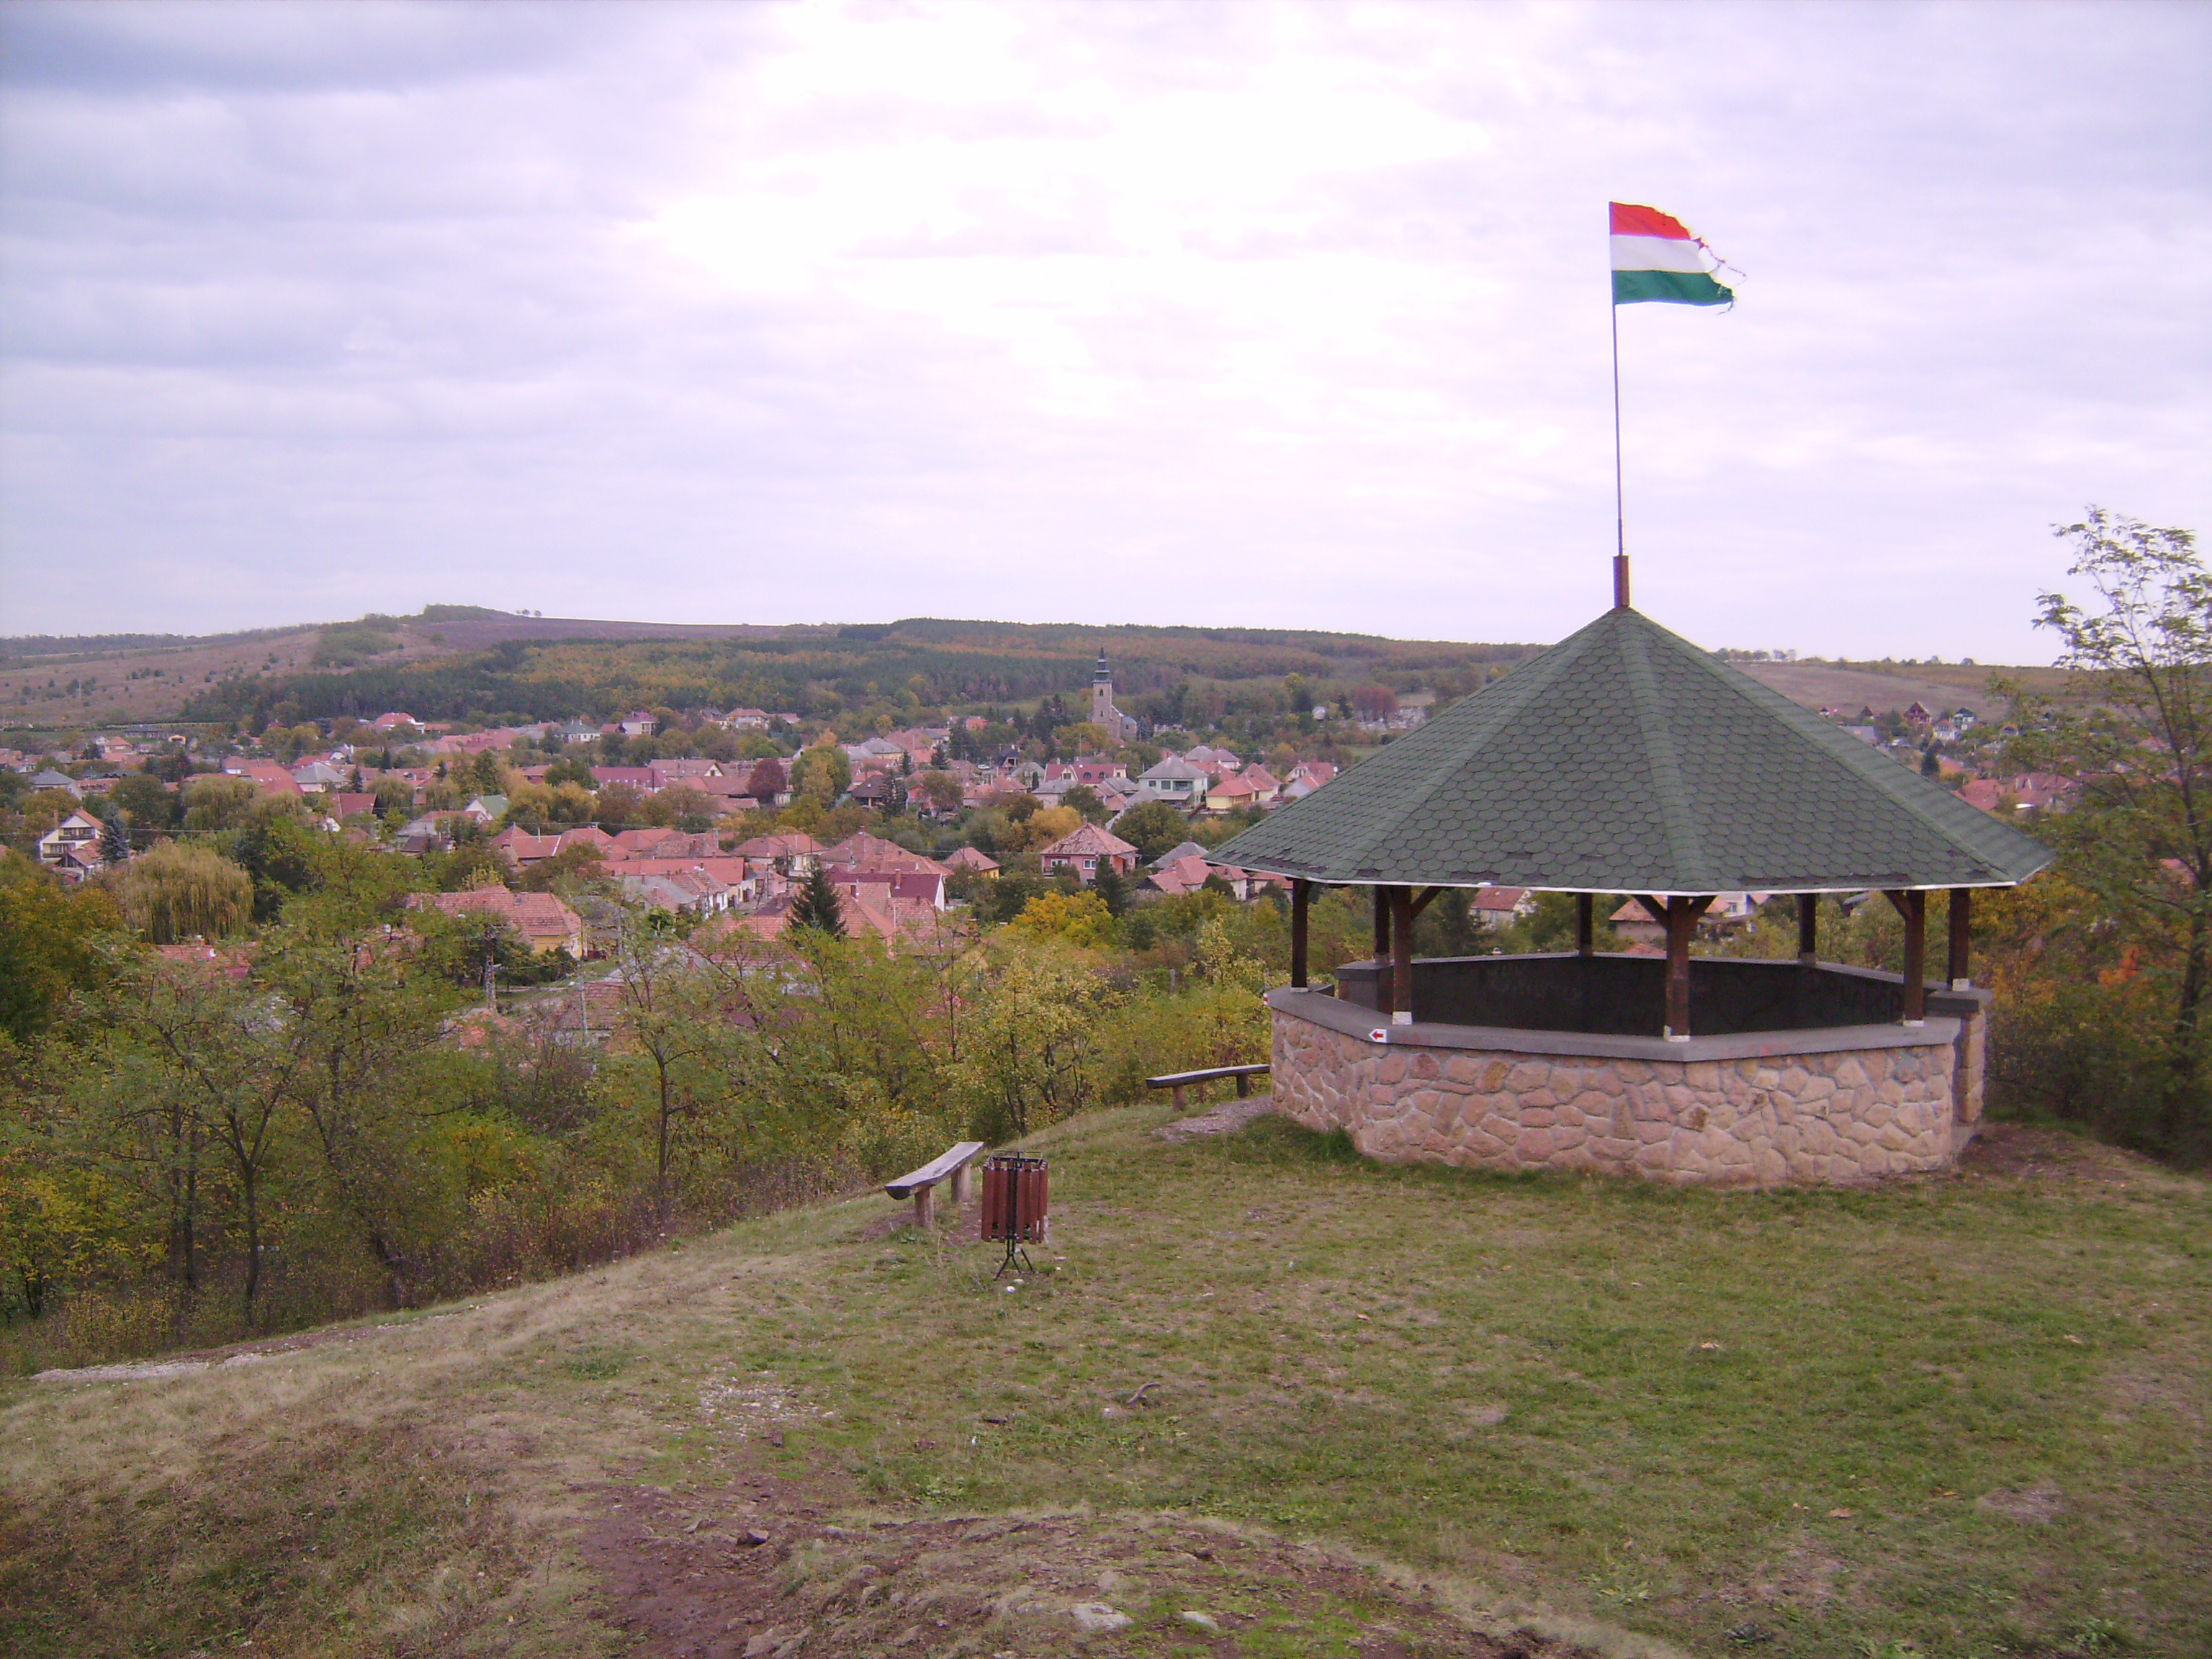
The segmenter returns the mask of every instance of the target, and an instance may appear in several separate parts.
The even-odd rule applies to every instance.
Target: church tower
[[[1102,647],[1095,670],[1091,686],[1089,719],[1113,735],[1119,736],[1119,711],[1115,708],[1113,682],[1105,652]]]

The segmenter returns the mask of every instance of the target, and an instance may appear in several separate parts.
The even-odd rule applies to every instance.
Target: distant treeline
[[[80,635],[31,635],[0,637],[0,668],[33,660],[111,654],[129,650],[194,647],[250,643],[297,635],[312,623],[195,636],[170,634],[121,633]]]
[[[741,639],[507,641],[487,649],[410,664],[367,665],[349,673],[316,672],[216,684],[192,698],[186,718],[234,720],[361,718],[401,708],[421,718],[486,721],[614,716],[632,708],[749,706],[809,715],[910,694],[921,706],[1018,702],[1087,688],[1101,647],[1108,652],[1122,707],[1196,678],[1227,682],[1288,678],[1410,683],[1479,664],[1516,662],[1534,653],[1535,646],[1392,641],[1370,636],[1281,630],[1109,628],[915,620]]]

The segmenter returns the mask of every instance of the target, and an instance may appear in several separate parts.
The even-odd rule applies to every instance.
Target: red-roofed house
[[[1534,897],[1528,890],[1492,885],[1476,889],[1469,902],[1474,920],[1487,929],[1503,929],[1517,919],[1534,912]]]
[[[1085,823],[1039,852],[1040,866],[1048,875],[1065,868],[1073,869],[1085,885],[1093,881],[1103,860],[1116,874],[1127,874],[1135,867],[1139,857],[1136,848],[1096,825]]]
[[[828,877],[842,890],[857,890],[864,886],[887,893],[895,899],[927,903],[933,910],[945,908],[945,876],[934,872],[881,869],[858,869],[832,865],[827,868]]]
[[[923,872],[941,876],[951,873],[947,866],[927,856],[863,830],[825,850],[822,854],[824,863],[858,870]]]
[[[448,916],[488,915],[505,923],[540,954],[562,947],[580,958],[584,953],[584,928],[581,918],[553,894],[515,893],[499,886],[487,886],[458,892],[410,895],[410,908],[435,908]]]
[[[233,760],[226,765],[226,774],[246,778],[254,783],[260,793],[299,797],[305,793],[289,769],[275,762]]]
[[[592,846],[597,857],[604,860],[616,856],[616,840],[593,825],[549,835],[538,835],[512,826],[492,838],[492,845],[501,852],[518,870],[526,869],[578,845]]]

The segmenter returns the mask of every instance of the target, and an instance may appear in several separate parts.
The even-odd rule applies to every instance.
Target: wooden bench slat
[[[1173,1088],[1223,1078],[1247,1077],[1268,1073],[1271,1068],[1268,1063],[1210,1068],[1146,1079],[1148,1086],[1155,1088]]]
[[[932,1162],[886,1184],[884,1190],[892,1199],[905,1199],[919,1189],[933,1186],[963,1167],[986,1149],[986,1142],[961,1142]]]

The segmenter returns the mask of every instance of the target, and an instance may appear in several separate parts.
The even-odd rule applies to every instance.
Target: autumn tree
[[[2081,784],[2076,809],[2047,821],[2041,830],[2061,848],[2063,874],[2088,895],[2108,939],[2125,944],[2109,971],[2116,981],[2141,979],[2154,988],[2164,1010],[2163,1075],[2150,1142],[2167,1151],[2203,1152],[2208,1136],[2205,1000],[2212,988],[2212,580],[2197,556],[2195,534],[2091,507],[2081,521],[2055,528],[2074,553],[2068,573],[2087,584],[2084,601],[2055,591],[2040,594],[2039,624],[2060,640],[2059,665],[2075,676],[2060,696],[2039,698],[2008,684],[2024,733],[2010,750],[2014,763],[2068,774]]]

